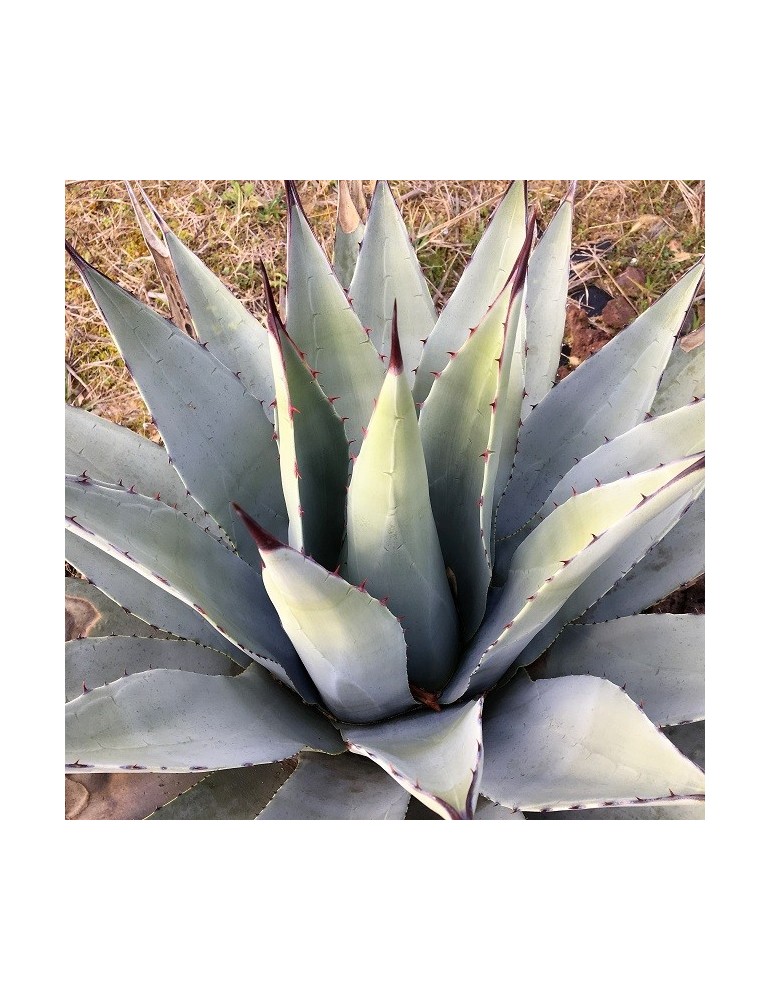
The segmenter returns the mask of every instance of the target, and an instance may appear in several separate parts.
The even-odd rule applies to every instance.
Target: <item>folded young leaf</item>
[[[354,585],[366,581],[367,592],[386,603],[402,624],[407,644],[407,670],[410,682],[432,692],[446,684],[456,660],[458,644],[458,622],[429,499],[429,486],[415,408],[402,360],[394,306],[390,366],[353,471],[347,497],[347,534],[341,562],[341,574]]]
[[[121,678],[69,702],[66,708],[66,770],[73,773],[85,768],[113,771],[132,769],[173,772],[241,767],[285,759],[306,748],[335,754],[342,751],[342,743],[336,730],[322,715],[271,679],[261,667],[254,665],[237,677],[212,676],[177,670],[153,670]]]
[[[191,639],[224,653],[242,666],[246,666],[252,658],[218,631],[193,608],[166,590],[142,576],[128,563],[123,562],[70,531],[65,531],[65,559],[90,580],[92,593],[79,595],[88,599],[100,616],[97,627],[88,634],[154,635],[137,628],[137,624],[158,629],[174,637]],[[75,587],[80,581],[66,583],[67,588]]]
[[[250,544],[228,505],[234,499],[264,522],[280,537],[287,537],[287,519],[272,425],[258,401],[248,393],[238,377],[214,357],[203,344],[198,344],[70,251],[164,439],[166,449],[183,482],[203,508],[213,515],[239,549],[244,546],[251,555]],[[212,396],[219,402],[215,412],[205,404]]]
[[[260,551],[264,566],[262,580],[283,626],[330,711],[345,722],[367,722],[403,711],[415,704],[408,685],[404,634],[398,621],[383,604],[360,587],[355,587],[302,554],[284,545],[268,534],[241,510],[237,508]]]
[[[334,273],[343,288],[349,290],[365,230],[365,226],[353,201],[350,193],[347,180],[339,180],[338,185],[338,204],[334,250]]]
[[[192,317],[180,283],[179,277],[164,240],[156,235],[137,199],[132,186],[128,181],[124,181],[140,229],[156,266],[168,303],[173,324],[191,336],[195,336]],[[142,188],[137,185],[147,205],[152,211],[161,230],[167,229]]]
[[[526,261],[520,256],[520,265],[478,326],[438,378],[421,409],[419,426],[426,463],[432,509],[445,562],[456,584],[462,637],[466,641],[474,634],[483,616],[491,577],[490,532],[496,476],[507,439],[504,420],[514,404],[521,405],[521,379],[515,374],[522,354],[517,349],[516,341]],[[503,400],[500,419],[496,421],[499,394]],[[513,391],[509,394],[508,379],[513,373]]]
[[[606,679],[584,676],[532,681],[522,674],[487,698],[483,721],[486,763],[479,790],[494,802],[519,810],[573,809],[704,799],[704,773],[678,752],[625,693]]]
[[[295,689],[307,700],[315,701],[314,691],[292,645],[282,629],[258,572],[175,510],[147,497],[66,477],[66,526],[69,531],[115,558],[145,578],[189,605],[229,639]]]
[[[686,459],[600,487],[568,499],[531,533],[515,553],[505,587],[483,623],[441,699],[443,703],[450,703],[469,690],[473,694],[488,688],[503,676],[520,653],[544,628],[588,578],[608,561],[625,542],[657,517],[667,516],[674,506],[685,504],[703,485],[703,456]]]
[[[528,267],[527,293],[525,310],[526,324],[525,394],[522,404],[522,421],[526,419],[532,410],[551,389],[556,379],[565,328],[567,292],[570,267],[571,239],[575,185],[572,186],[533,250]]]
[[[507,282],[525,241],[526,223],[526,187],[524,182],[518,180],[510,185],[492,216],[453,293],[428,337],[419,363],[413,394],[418,405],[425,400],[433,386],[436,372],[442,373],[453,354],[458,352],[468,337],[468,332],[479,324]]]
[[[302,758],[297,768],[256,818],[258,820],[403,820],[411,795],[372,762],[350,753],[345,753],[334,757],[315,755]]]
[[[384,376],[384,365],[353,310],[324,253],[314,237],[299,201],[294,183],[287,184],[288,221],[286,328],[312,371],[318,372],[318,380],[325,393],[334,401],[336,412],[348,422],[346,431],[351,441],[351,454],[357,454]]]
[[[347,442],[342,422],[287,334],[278,314],[264,266],[262,270],[267,302],[271,357],[276,391],[276,427],[279,446],[281,477],[289,520],[289,545],[302,551],[327,568],[332,569],[337,565],[343,536],[349,460]]]
[[[483,760],[481,717],[482,713],[482,699],[435,713],[421,711],[415,714],[365,727],[344,727],[342,733],[348,748],[354,753],[367,756],[384,769],[404,788],[429,808],[446,819],[473,819],[478,793]]]
[[[373,196],[363,241],[350,288],[351,305],[365,328],[371,331],[371,339],[378,353],[385,356],[389,351],[393,302],[397,301],[401,322],[404,366],[408,383],[412,386],[423,348],[423,343],[438,321],[433,301],[404,222],[387,181],[378,181]]]
[[[184,670],[214,676],[231,676],[239,672],[237,665],[221,653],[188,640],[155,638],[143,638],[131,636],[98,637],[65,642],[65,697],[68,702],[84,693],[122,677],[152,669]]]
[[[676,336],[689,309],[703,272],[703,265],[697,264],[661,298],[627,328],[555,386],[530,414],[520,433],[517,454],[511,479],[497,511],[496,530],[499,539],[513,534],[537,511],[562,476],[585,455],[640,423],[650,408]]]
[[[657,726],[671,726],[703,719],[705,710],[704,672],[705,668],[705,618],[701,615],[665,615],[637,615],[599,624],[567,626],[547,653],[545,662],[536,668],[538,678],[558,677],[585,674],[606,678],[623,689]]]

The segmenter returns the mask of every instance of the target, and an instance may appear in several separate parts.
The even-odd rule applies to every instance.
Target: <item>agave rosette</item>
[[[286,316],[281,318],[264,271],[267,324],[259,323],[153,211],[160,238],[130,193],[165,286],[174,324],[131,296],[70,248],[70,252],[152,415],[165,447],[82,410],[67,406],[66,558],[90,581],[68,583],[73,598],[102,609],[103,627],[67,643],[67,772],[208,772],[200,782],[155,816],[403,819],[413,799],[444,819],[520,819],[527,815],[676,818],[700,815],[703,800],[704,618],[696,615],[643,615],[642,611],[703,572],[704,417],[703,348],[685,354],[676,343],[703,273],[693,266],[662,298],[565,379],[555,382],[565,321],[574,189],[570,190],[538,240],[523,181],[510,184],[449,301],[439,317],[390,187],[378,182],[365,226],[345,184],[341,185],[334,271],[312,232],[293,183],[287,185],[288,234]]]

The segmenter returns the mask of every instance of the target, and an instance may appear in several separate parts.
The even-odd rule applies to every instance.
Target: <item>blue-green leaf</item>
[[[365,328],[371,330],[371,339],[377,351],[384,356],[388,354],[393,303],[398,302],[402,333],[401,342],[406,376],[411,387],[423,348],[423,343],[438,321],[433,301],[403,220],[387,181],[378,181],[373,196],[363,241],[350,288],[351,305]]]
[[[293,694],[269,677],[261,667],[254,665],[238,677],[210,676],[185,671],[165,670],[148,671],[122,678],[70,701],[66,709],[66,770],[73,773],[87,767],[106,772],[132,769],[175,772],[239,767],[285,759],[306,748],[335,754],[342,750],[341,738],[329,722],[314,709],[301,703]]]
[[[356,585],[365,581],[368,593],[387,601],[389,609],[401,620],[407,641],[407,670],[411,683],[435,692],[446,683],[455,663],[458,645],[458,623],[430,504],[428,481],[415,408],[402,361],[394,307],[390,366],[356,463],[347,495],[347,535],[341,563],[342,576]]]

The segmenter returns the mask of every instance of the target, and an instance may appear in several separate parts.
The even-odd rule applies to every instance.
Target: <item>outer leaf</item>
[[[481,699],[435,713],[422,712],[367,727],[344,727],[342,733],[351,752],[369,757],[382,767],[403,787],[432,810],[447,819],[473,819],[483,759],[481,721],[482,703]]]
[[[623,578],[583,615],[581,621],[585,623],[605,621],[617,617],[632,615],[652,606],[673,592],[698,578],[705,571],[705,533],[704,528],[705,496],[703,492],[682,515],[677,523]]]
[[[287,521],[272,426],[261,406],[234,375],[201,345],[194,342],[149,308],[140,303],[72,252],[76,263],[163,436],[169,456],[190,492],[216,519],[238,546],[247,539],[235,523],[228,503],[235,499],[285,538]],[[216,413],[208,404],[212,398],[217,398]]]
[[[651,407],[651,413],[657,415],[669,412],[688,403],[695,398],[702,398],[705,394],[705,347],[702,330],[700,342],[686,350],[682,339],[676,342]]]
[[[487,463],[496,458],[488,449],[491,433],[491,420],[499,382],[499,359],[504,346],[504,333],[511,303],[511,288],[507,285],[485,317],[435,383],[421,411],[419,424],[429,482],[431,505],[445,561],[456,582],[462,637],[466,640],[473,635],[483,616],[491,574],[490,556],[481,522],[485,515],[483,492]],[[495,479],[488,474],[490,493]]]
[[[378,180],[373,196],[363,242],[350,288],[351,303],[362,324],[371,331],[371,339],[377,351],[385,357],[389,349],[393,303],[397,302],[402,324],[402,348],[408,381],[412,385],[425,340],[438,321],[433,301],[403,220],[387,182]]]
[[[485,798],[480,796],[477,805],[474,818],[476,820],[496,820],[500,821],[519,820],[525,820],[524,814],[496,804]]]
[[[328,708],[339,718],[346,721],[366,722],[402,711],[414,704],[408,685],[404,634],[396,618],[377,600],[269,535],[242,511],[238,509],[258,547],[264,563],[263,579],[266,590],[277,611],[284,629],[294,645]]]
[[[258,816],[257,820],[404,820],[410,795],[373,763],[348,753],[335,757],[310,756],[301,760],[297,768]]]
[[[526,191],[524,182],[518,180],[510,185],[493,215],[477,247],[427,341],[419,365],[413,393],[417,403],[423,403],[433,386],[435,372],[443,372],[452,353],[457,353],[465,342],[469,331],[478,325],[507,282],[525,240],[526,222]]]
[[[508,482],[515,457],[523,402],[526,348],[525,339],[525,314],[524,305],[527,294],[525,280],[535,227],[535,214],[531,213],[526,238],[512,274],[511,297],[505,325],[502,349],[498,361],[498,386],[492,411],[482,492],[483,501],[480,525],[486,547],[492,558],[494,538],[492,534],[493,517]]]
[[[527,327],[527,347],[525,369],[525,395],[522,405],[522,421],[551,389],[556,379],[565,327],[567,294],[570,262],[575,185],[574,183],[533,250],[528,267],[527,299],[525,308]]]
[[[125,676],[153,669],[184,670],[202,674],[231,676],[239,672],[236,664],[219,652],[186,640],[121,636],[78,640],[65,643],[65,698],[69,701],[90,690]]]
[[[105,624],[106,632],[93,632],[89,634],[149,634],[137,629],[136,622],[146,623],[174,636],[191,639],[223,652],[244,667],[252,658],[231,642],[196,611],[174,595],[138,573],[130,563],[121,562],[84,539],[67,530],[65,534],[65,558],[91,581],[102,595],[104,601],[98,602],[96,594],[88,596],[88,600],[95,605]]]
[[[157,235],[149,223],[139,203],[129,182],[125,181],[125,185],[141,231],[156,266],[168,303],[173,324],[179,329],[184,331],[190,336],[195,336],[192,318],[173,263],[166,245]],[[138,185],[140,191],[149,208],[158,216],[142,188]]]
[[[690,270],[674,287],[622,332],[557,385],[542,401],[521,430],[512,477],[497,512],[497,536],[502,538],[514,533],[534,514],[560,479],[575,463],[607,441],[625,432],[641,422],[653,401],[658,383],[672,349],[673,342],[689,308],[703,272],[700,264]]]
[[[238,372],[243,387],[267,408],[274,394],[267,333],[262,325],[206,266],[158,217],[162,225],[166,242],[188,304],[198,338],[222,364],[233,372]]]
[[[488,698],[484,716],[486,764],[480,788],[483,794],[497,803],[521,810],[562,809],[656,803],[673,799],[702,800],[704,792],[704,773],[680,754],[621,690],[605,679],[585,676],[532,681],[522,675]]]
[[[170,464],[164,448],[130,430],[82,409],[65,404],[65,474],[77,476],[87,474],[88,478],[108,484],[131,486],[144,495],[156,496],[169,506],[174,506],[202,527],[225,541],[225,537],[216,521],[205,512],[189,494],[174,467]]]
[[[338,205],[334,251],[334,273],[343,288],[349,290],[365,229],[364,224],[351,197],[347,180],[339,180],[338,185]]]
[[[290,776],[296,765],[293,759],[251,767],[216,771],[208,775],[191,789],[171,800],[146,819],[153,820],[251,820],[261,811],[284,781]]]
[[[175,772],[239,767],[285,759],[306,748],[331,753],[341,752],[341,741],[336,731],[317,711],[303,704],[256,665],[237,677],[209,676],[183,671],[163,670],[149,671],[120,679],[71,701],[66,709],[66,769],[71,772],[92,767],[104,772],[131,769],[166,770]]]
[[[402,361],[394,306],[390,367],[354,468],[347,498],[347,535],[341,565],[342,575],[354,584],[365,581],[369,594],[386,601],[391,611],[401,619],[407,641],[407,670],[411,682],[433,692],[445,684],[456,660],[458,622],[430,504],[428,481],[415,408]]]
[[[283,680],[295,686],[303,697],[313,701],[313,692],[292,645],[282,630],[258,572],[211,538],[178,512],[146,497],[67,478],[67,529],[128,565],[135,571],[192,607],[245,652],[262,663]]]
[[[536,528],[515,553],[505,587],[468,650],[442,697],[444,703],[452,702],[468,689],[474,694],[498,681],[521,652],[544,628],[588,578],[631,537],[659,516],[681,508],[703,484],[703,459],[685,459],[661,468],[623,479],[569,499]]]
[[[705,816],[704,802],[685,802],[675,801],[670,804],[664,803],[653,806],[639,806],[611,808],[594,808],[563,811],[547,811],[528,814],[526,818],[530,820],[703,820]]]
[[[344,529],[345,494],[348,476],[348,446],[342,422],[312,374],[302,360],[281,322],[263,265],[263,276],[268,306],[268,321],[271,338],[270,344],[276,390],[276,423],[280,453],[281,478],[289,517],[289,543],[331,570],[337,565]]]
[[[318,381],[327,395],[335,400],[336,411],[349,423],[345,429],[352,440],[351,453],[357,454],[383,379],[384,366],[352,308],[323,251],[316,241],[301,207],[293,183],[287,185],[289,222],[287,260],[287,328],[310,368],[318,373]]]
[[[568,626],[549,650],[545,663],[537,668],[538,677],[561,677],[582,674],[604,677],[621,687],[657,726],[669,726],[704,719],[705,618],[698,615],[637,615],[600,624]]]

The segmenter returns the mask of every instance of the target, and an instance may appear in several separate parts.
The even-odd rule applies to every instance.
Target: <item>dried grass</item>
[[[581,267],[580,280],[597,282],[611,294],[618,294],[615,279],[633,262],[648,276],[643,294],[632,303],[638,311],[660,295],[704,252],[704,184],[700,181],[587,181],[578,183],[574,245],[591,245],[605,239],[613,243],[608,253],[594,255]],[[263,259],[275,288],[286,283],[284,187],[280,181],[146,181],[141,182],[163,217],[255,314],[264,315],[257,261]],[[442,308],[480,237],[491,211],[508,184],[502,180],[406,180],[392,184],[438,307]],[[77,180],[65,184],[66,234],[82,254],[142,300],[167,315],[166,302],[152,259],[143,241],[121,182]],[[65,388],[66,400],[157,439],[145,408],[73,266],[68,261],[65,273]],[[314,229],[328,253],[332,254],[337,198],[335,181],[298,181],[301,198]],[[529,182],[529,203],[535,207],[541,228],[547,223],[567,189],[568,180]],[[363,181],[364,192],[370,197],[375,181]],[[703,306],[696,320],[703,324]]]

